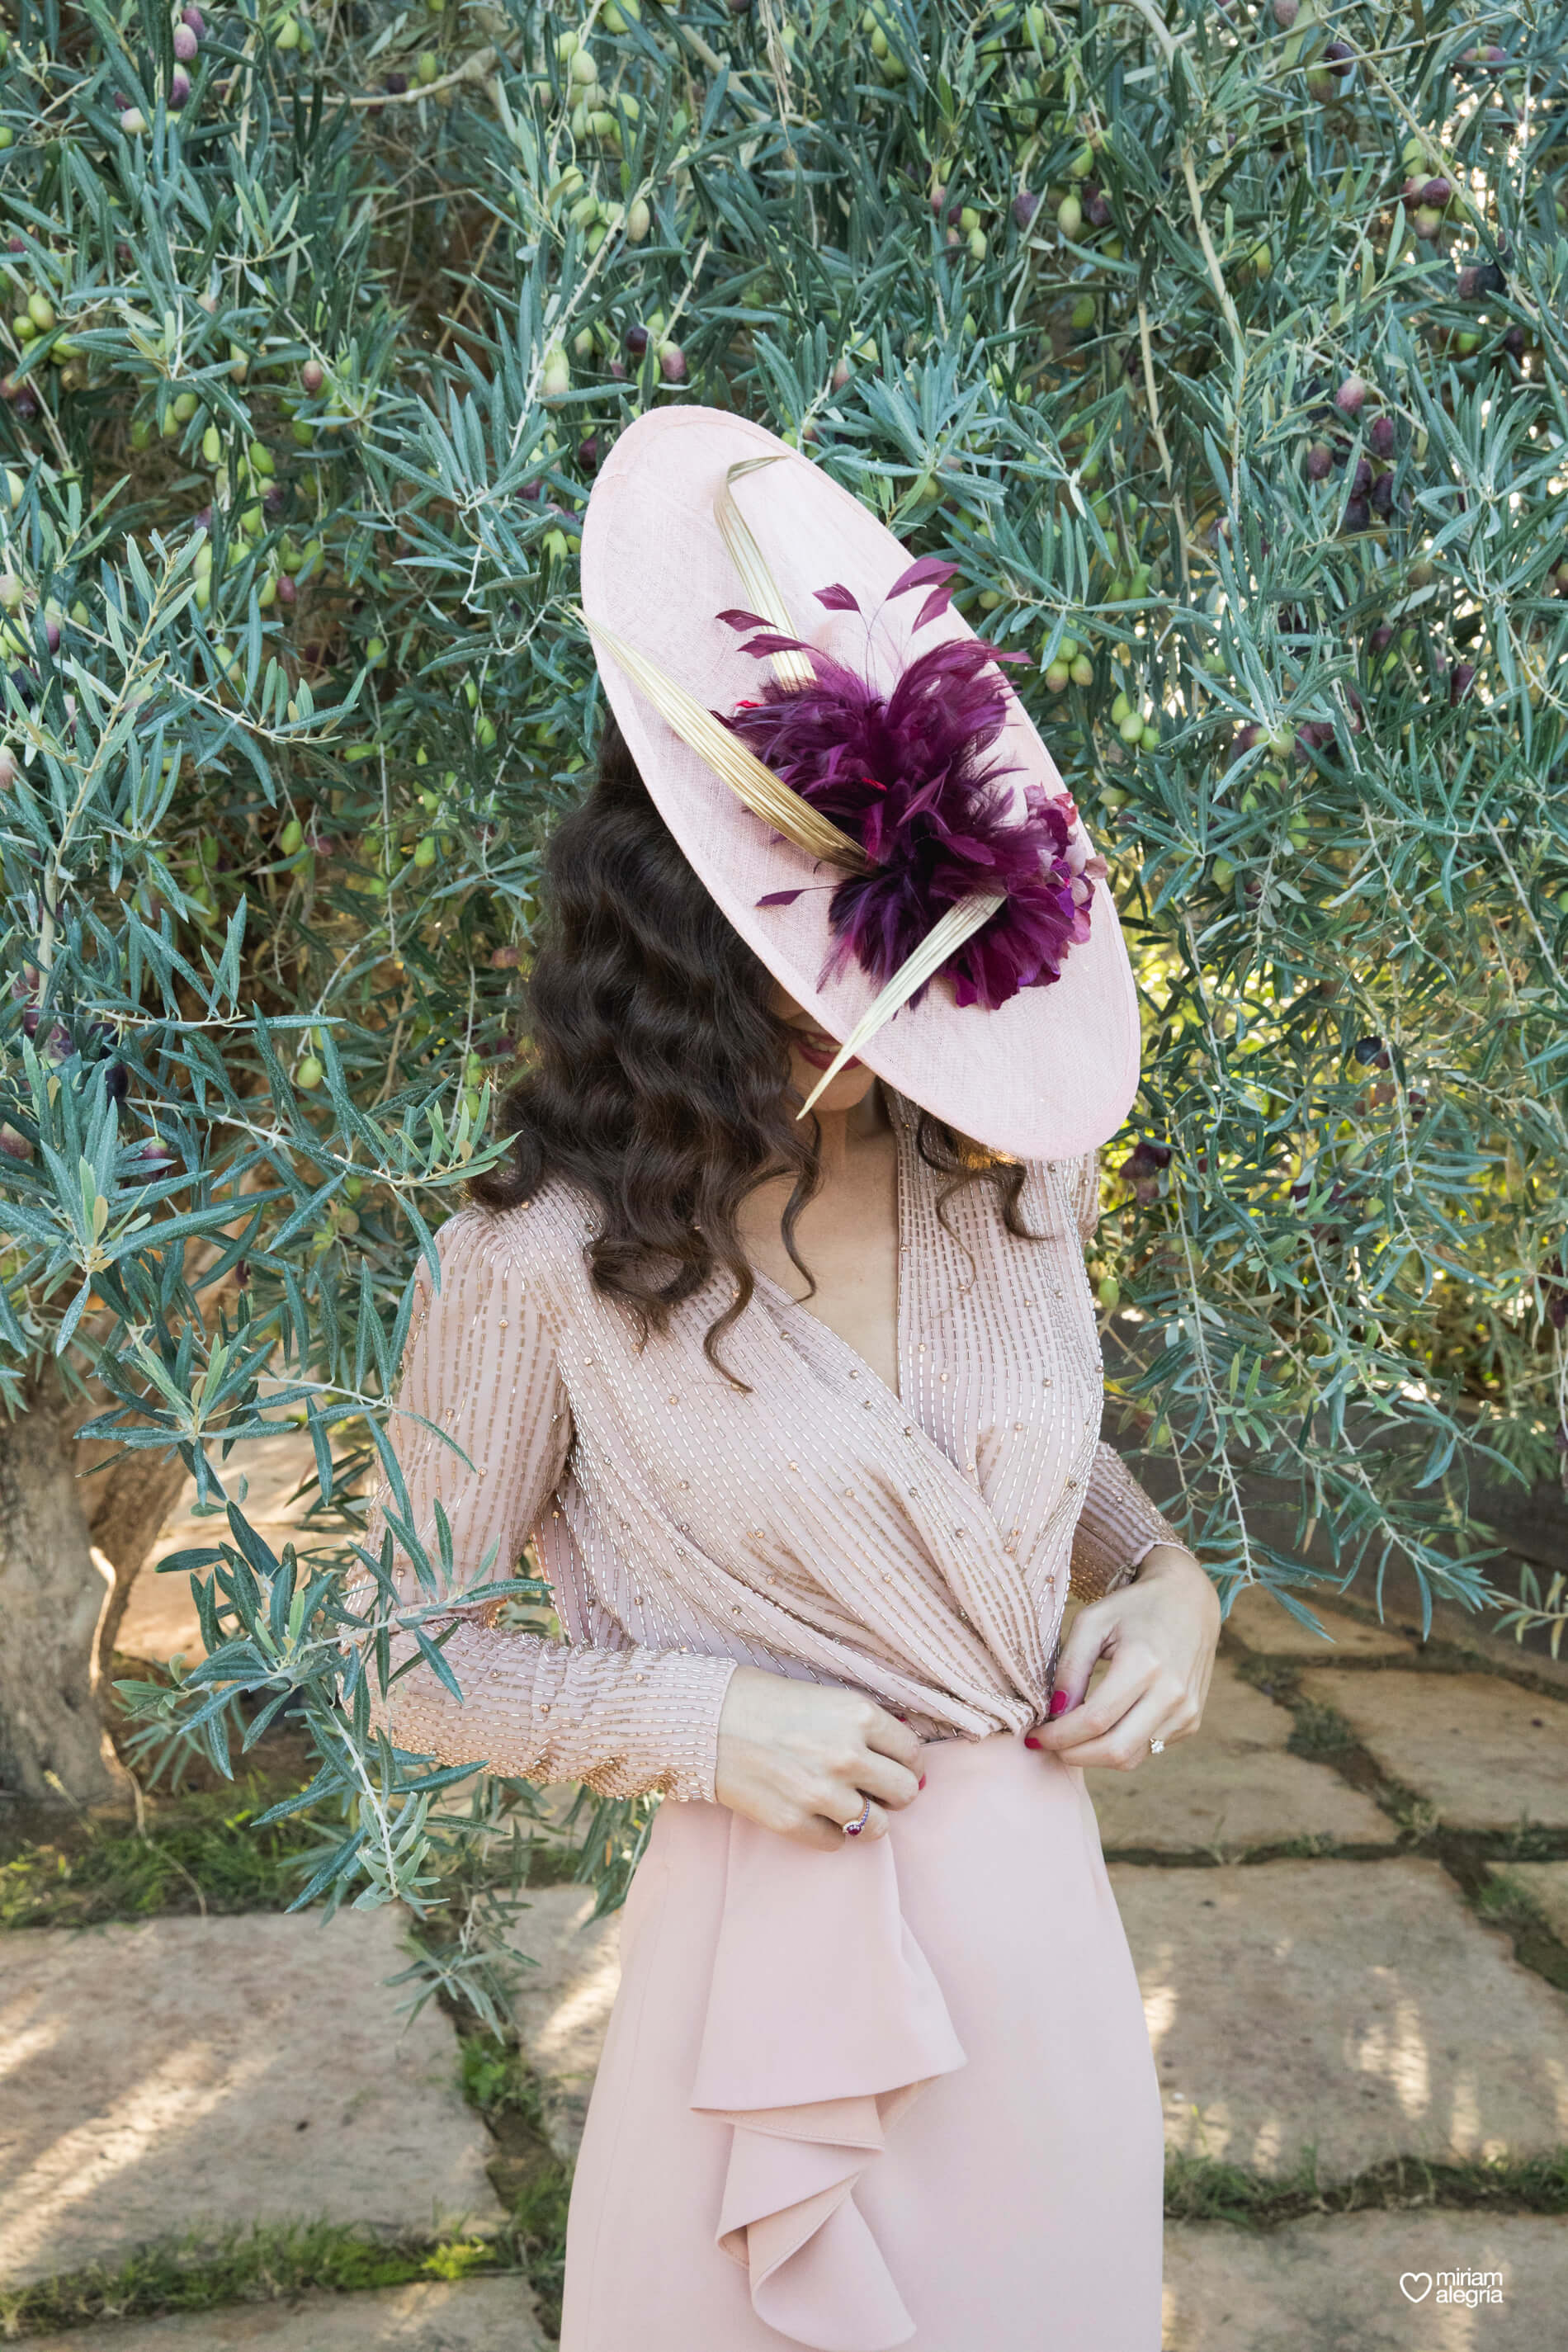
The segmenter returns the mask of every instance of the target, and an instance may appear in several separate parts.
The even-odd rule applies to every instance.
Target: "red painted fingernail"
[[[1033,1749],[1038,1749],[1041,1744],[1037,1738],[1031,1735],[1026,1735],[1024,1743],[1026,1748]]]
[[[918,1785],[920,1790],[923,1790],[926,1785],[926,1776],[922,1774],[920,1778]]]
[[[1067,1710],[1069,1705],[1068,1694],[1062,1690],[1058,1690],[1052,1693],[1047,1714],[1053,1717]]]

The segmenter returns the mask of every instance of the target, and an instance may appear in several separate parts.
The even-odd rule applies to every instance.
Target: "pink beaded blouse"
[[[963,1185],[936,1214],[945,1180],[919,1156],[916,1106],[885,1087],[897,1140],[900,1249],[897,1394],[849,1345],[766,1275],[718,1349],[733,1381],[703,1355],[705,1331],[731,1297],[721,1273],[640,1347],[631,1310],[593,1287],[584,1254],[596,1211],[590,1196],[558,1180],[514,1211],[461,1210],[438,1230],[439,1293],[424,1269],[391,1430],[419,1534],[436,1559],[436,1501],[450,1521],[458,1584],[472,1584],[492,1543],[491,1578],[509,1576],[531,1536],[564,1638],[511,1630],[484,1607],[444,1612],[426,1631],[457,1620],[443,1649],[464,1696],[459,1704],[424,1664],[410,1669],[376,1710],[400,1748],[542,1782],[580,1780],[602,1793],[713,1801],[718,1717],[737,1664],[865,1690],[929,1739],[1024,1729],[1046,1716],[1066,1597],[1110,1591],[1173,1531],[1099,1434],[1103,1395],[1099,1335],[1081,1250],[1098,1218],[1095,1156],[1029,1163],[1018,1209],[1037,1241],[1010,1235],[990,1183]],[[377,1492],[365,1541],[378,1549],[390,1494]],[[407,1562],[398,1562],[399,1588],[411,1604],[423,1600]]]

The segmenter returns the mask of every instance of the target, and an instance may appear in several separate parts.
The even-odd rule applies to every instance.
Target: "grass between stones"
[[[1506,1830],[1450,1830],[1422,1793],[1384,1773],[1347,1721],[1332,1708],[1302,1696],[1300,1685],[1300,1661],[1230,1649],[1239,1675],[1290,1712],[1295,1721],[1288,1744],[1292,1752],[1326,1766],[1372,1799],[1390,1820],[1399,1852],[1422,1853],[1436,1860],[1458,1886],[1473,1911],[1488,1925],[1510,1932],[1515,1958],[1563,1991],[1568,1991],[1568,1948],[1553,1933],[1525,1890],[1505,1877],[1510,1862],[1568,1860],[1568,1832],[1522,1822]],[[1471,1654],[1456,1651],[1452,1660],[1437,1665],[1377,1658],[1352,1661],[1358,1672],[1435,1673],[1488,1671]],[[1533,1678],[1510,1671],[1505,1678],[1521,1682],[1562,1705],[1561,1693]],[[1356,1848],[1340,1847],[1341,1858],[1360,1858]],[[1251,1854],[1237,1858],[1248,1861],[1272,1857]],[[1366,1856],[1373,1860],[1387,1849],[1376,1849]],[[1500,1881],[1493,1865],[1505,1870]]]
[[[327,2221],[304,2221],[232,2231],[215,2243],[193,2239],[147,2246],[114,2264],[99,2264],[18,2288],[0,2290],[0,2333],[8,2343],[104,2320],[150,2318],[282,2299],[309,2289],[350,2292],[518,2268],[505,2240],[381,2237],[367,2230]]]
[[[1568,2214],[1568,2147],[1525,2160],[1443,2165],[1415,2158],[1395,2158],[1339,2183],[1321,2184],[1311,2151],[1305,2152],[1294,2176],[1267,2179],[1215,2160],[1172,2155],[1166,2159],[1164,2210],[1167,2220],[1227,2221],[1259,2230],[1274,2228],[1310,2214],[1426,2208]]]
[[[515,2041],[464,2027],[460,2004],[444,2000],[443,2005],[458,2012],[460,2079],[466,2098],[481,2115],[496,2144],[496,2154],[487,2168],[497,2195],[510,2214],[503,2237],[510,2241],[519,2268],[525,2270],[537,2300],[542,2326],[552,2337],[559,2336],[565,2263],[565,2234],[573,2168],[552,2149],[543,2127],[541,2088]]]

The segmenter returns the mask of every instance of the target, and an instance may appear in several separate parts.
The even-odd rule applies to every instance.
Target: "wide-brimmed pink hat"
[[[622,434],[592,488],[581,545],[583,605],[606,695],[653,801],[705,887],[773,975],[820,1025],[904,1096],[987,1148],[1019,1158],[1066,1158],[1105,1143],[1123,1123],[1139,1082],[1139,1017],[1135,986],[1105,874],[1047,749],[1009,688],[1000,660],[947,604],[947,566],[912,559],[879,519],[808,459],[758,425],[718,410],[677,405],[647,414]]]

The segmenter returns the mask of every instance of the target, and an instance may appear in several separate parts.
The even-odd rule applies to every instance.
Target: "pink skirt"
[[[1162,2107],[1139,1992],[1082,1775],[1004,1735],[928,1746],[926,1789],[883,1841],[819,1854],[712,1805],[666,1803],[622,1914],[623,1977],[590,2106],[569,2215],[562,2352],[773,2352],[796,2343],[828,2352],[1160,2352],[1163,2186]]]

